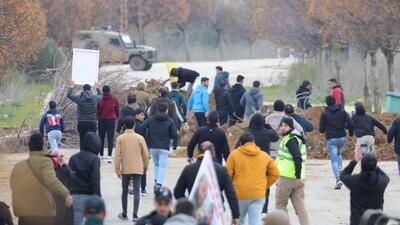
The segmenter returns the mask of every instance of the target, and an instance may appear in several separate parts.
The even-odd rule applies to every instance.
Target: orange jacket
[[[279,176],[280,172],[273,159],[268,154],[264,152],[253,142],[248,142],[230,153],[226,165],[229,174],[231,178],[237,194],[238,199],[247,199],[264,198],[267,189],[274,184]]]

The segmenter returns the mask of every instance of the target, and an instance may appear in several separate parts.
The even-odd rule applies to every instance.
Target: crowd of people
[[[151,99],[144,89],[144,83],[139,83],[136,91],[127,96],[127,104],[121,108],[117,98],[112,95],[111,88],[106,85],[92,93],[90,85],[84,85],[80,94],[74,94],[74,84],[68,89],[68,98],[76,104],[78,118],[77,129],[80,140],[80,150],[65,163],[58,147],[65,127],[63,118],[54,101],[49,101],[49,109],[40,121],[40,133],[33,134],[29,141],[29,158],[14,165],[10,180],[13,212],[21,225],[52,224],[78,225],[85,224],[103,224],[106,214],[104,202],[101,198],[100,169],[102,159],[113,164],[116,176],[121,179],[121,212],[117,217],[123,221],[130,220],[127,210],[128,192],[133,194],[134,204],[131,220],[139,225],[155,224],[208,224],[196,219],[195,207],[188,199],[186,193],[190,194],[206,151],[210,151],[213,157],[216,176],[222,196],[226,196],[234,225],[244,225],[247,218],[250,225],[290,224],[288,217],[288,202],[291,201],[301,225],[310,225],[305,202],[306,163],[307,159],[306,133],[314,131],[314,127],[308,119],[296,113],[293,105],[276,100],[273,105],[273,112],[266,116],[259,112],[264,100],[260,81],[254,81],[252,86],[247,92],[243,84],[245,77],[238,74],[235,84],[231,86],[228,72],[217,66],[213,91],[217,110],[211,110],[208,91],[209,77],[200,77],[200,85],[191,90],[199,74],[195,71],[179,67],[172,69],[170,73],[171,91],[165,85],[159,88],[157,97]],[[343,90],[333,78],[328,81],[333,93],[326,97],[326,110],[320,117],[319,132],[325,133],[335,181],[334,189],[340,189],[343,184],[351,190],[351,225],[358,225],[361,216],[368,209],[382,209],[384,193],[390,179],[377,165],[374,144],[374,126],[388,134],[388,142],[395,140],[395,151],[400,156],[400,119],[395,120],[389,131],[378,121],[367,113],[362,103],[357,103],[355,113],[350,117],[344,109],[345,104]],[[187,147],[188,164],[182,171],[172,192],[165,186],[169,157],[175,154],[179,143],[181,127],[188,127],[187,119],[194,116],[198,125]],[[139,219],[140,199],[147,194],[147,173],[151,157],[154,171],[154,211]],[[234,149],[230,149],[226,132],[221,125],[231,126],[249,119],[248,129],[243,132]],[[345,169],[342,164],[342,153],[346,140],[346,129],[351,137],[355,133],[357,140],[354,158]],[[296,92],[298,107],[306,110],[311,107],[310,100],[312,89],[310,81],[304,81]],[[276,184],[275,210],[270,210],[269,202],[270,188]],[[188,83],[188,99],[178,91]],[[351,175],[357,163],[361,163],[361,172]],[[6,221],[0,224],[13,225],[12,220],[2,219],[3,212],[0,219]],[[49,152],[44,147],[44,136],[48,138]],[[103,153],[107,136],[107,157]],[[174,196],[177,200],[174,212],[172,208]],[[115,131],[118,136],[114,145]],[[196,148],[198,156],[194,159]]]

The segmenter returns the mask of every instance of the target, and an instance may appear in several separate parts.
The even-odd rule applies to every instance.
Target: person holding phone
[[[363,155],[367,153],[375,154],[375,135],[374,128],[376,127],[380,129],[384,134],[387,134],[387,130],[385,126],[380,122],[371,116],[366,114],[365,106],[360,102],[355,103],[355,115],[352,116],[353,127],[353,131],[357,137],[356,146],[359,147]]]

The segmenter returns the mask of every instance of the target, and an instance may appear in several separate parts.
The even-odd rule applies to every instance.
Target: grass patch
[[[0,127],[19,127],[26,118],[26,125],[32,126],[36,126],[41,116],[40,112],[43,106],[43,102],[47,94],[51,91],[52,87],[51,83],[47,82],[43,82],[41,83],[35,83],[28,86],[25,90],[21,90],[23,93],[15,100],[7,100],[0,104]]]

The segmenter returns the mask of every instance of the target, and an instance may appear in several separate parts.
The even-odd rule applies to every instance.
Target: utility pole
[[[128,0],[120,0],[120,13],[121,11],[120,18],[120,32],[123,33],[128,33],[128,10],[129,12],[128,5]]]

